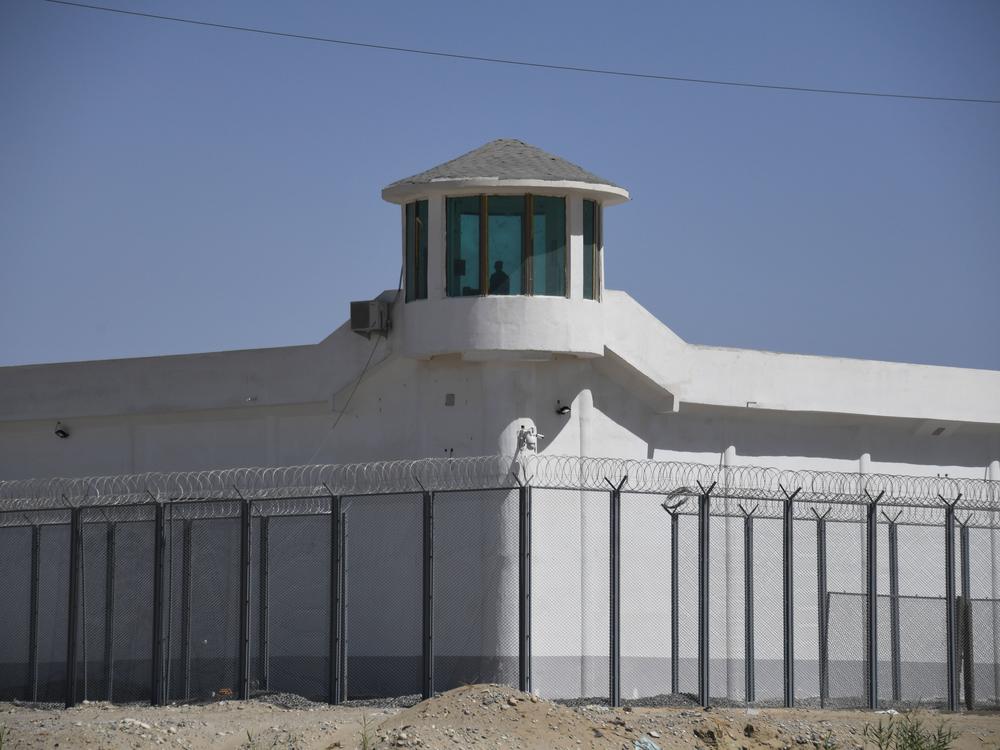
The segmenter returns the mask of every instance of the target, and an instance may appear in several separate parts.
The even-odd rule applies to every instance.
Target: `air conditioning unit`
[[[350,313],[351,331],[370,339],[373,334],[387,335],[389,330],[389,306],[385,301],[377,300],[355,301],[350,302]]]

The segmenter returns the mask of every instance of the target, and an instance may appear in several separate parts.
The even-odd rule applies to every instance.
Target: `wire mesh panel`
[[[755,702],[762,705],[778,705],[782,703],[784,691],[783,662],[783,622],[782,618],[783,594],[783,541],[781,520],[773,518],[756,518],[753,523],[754,571],[754,591],[753,606],[755,639],[754,644]]]
[[[384,697],[419,694],[421,690],[422,662],[422,497],[418,493],[343,498],[347,524],[345,605],[346,609],[347,698]]]
[[[661,506],[662,496],[631,493],[623,493],[621,497],[621,694],[624,700],[665,696],[671,692],[671,550],[671,519]]]
[[[434,501],[434,682],[436,691],[443,691],[460,685],[486,682],[518,685],[518,494],[510,490],[489,490],[477,492],[444,492],[435,494]]]
[[[240,544],[240,517],[219,518],[205,517],[216,513],[234,516],[238,511],[238,503],[229,502],[224,504],[189,505],[172,508],[169,573],[169,660],[171,664],[170,694],[175,696],[180,689],[179,679],[184,670],[176,668],[178,655],[184,652],[184,632],[188,633],[190,667],[187,697],[193,700],[234,697],[238,690],[239,652]],[[184,593],[184,522],[190,523],[190,593]],[[189,625],[182,621],[189,617]]]
[[[817,530],[815,519],[793,520],[793,599],[795,699],[805,705],[818,704],[820,695],[819,654],[819,604],[817,596]]]
[[[609,615],[609,493],[601,492],[535,488],[532,492],[532,687],[547,698],[606,698],[608,694]],[[548,544],[543,540],[559,540]]]
[[[62,514],[65,524],[40,526],[40,555],[38,621],[38,664],[37,668],[38,700],[42,702],[57,702],[65,699],[68,614],[69,572],[69,545],[70,539],[69,512]]]
[[[966,701],[979,708],[997,707],[1000,703],[1000,608],[1000,572],[996,569],[1000,563],[1000,533],[994,528],[968,528],[969,599],[965,625],[965,631],[968,644],[962,659],[963,670],[968,668],[967,663],[971,663],[971,681],[963,680],[963,690],[969,689],[971,700]],[[993,523],[993,518],[983,519]]]
[[[679,556],[678,565],[679,589],[679,692],[695,700],[698,694],[698,565],[699,558],[698,545],[698,519],[696,515],[681,515],[679,519]]]
[[[0,514],[0,563],[0,700],[30,699],[30,684],[28,657],[30,649],[32,541],[33,530],[31,525],[9,526],[5,524],[18,522],[13,514]]]
[[[828,625],[829,659],[828,663],[829,695],[834,705],[865,706],[866,644],[865,566],[866,552],[864,523],[827,521],[827,531]]]
[[[328,515],[276,516],[269,518],[268,577],[267,584],[268,690],[294,693],[316,700],[326,699],[328,691],[331,573],[331,523]],[[260,568],[254,563],[252,569],[252,579]],[[252,562],[257,563],[257,555],[252,555]]]
[[[709,625],[710,670],[709,675],[709,696],[716,701],[743,702],[745,693],[744,666],[744,625],[745,621],[743,567],[743,525],[734,501],[712,502],[713,515],[710,520],[709,559],[710,594]]]
[[[82,546],[81,561],[82,575],[80,592],[82,615],[78,653],[78,696],[86,700],[104,699],[108,696],[105,683],[106,673],[105,634],[106,630],[107,594],[106,590],[108,550],[106,525],[95,518],[93,511],[84,511],[82,519]]]

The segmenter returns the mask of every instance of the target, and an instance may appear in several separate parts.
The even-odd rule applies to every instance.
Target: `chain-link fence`
[[[152,477],[146,497],[136,496],[131,478],[121,478],[121,492],[55,498],[0,484],[0,699],[72,704],[84,699],[163,704],[286,692],[325,701],[429,694],[472,682],[501,682],[557,699],[608,702],[774,705],[996,707],[1000,702],[1000,537],[997,482],[928,484],[908,478],[849,479],[798,473],[736,473],[691,465],[572,460],[513,464],[497,458],[411,464],[409,477],[360,466],[347,473],[299,472],[288,488],[274,475],[234,475],[226,492],[216,477],[183,476],[183,492],[167,495],[168,479]]]

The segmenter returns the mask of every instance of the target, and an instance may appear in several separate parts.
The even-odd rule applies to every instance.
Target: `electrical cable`
[[[180,17],[155,14],[65,0],[43,0],[48,3],[165,21],[286,38],[426,56],[487,63],[610,76],[678,82],[707,85],[786,91],[791,92],[961,103],[1000,104],[1000,99],[924,95],[858,90],[798,86],[702,78],[588,67],[473,55],[372,43],[212,22]]]

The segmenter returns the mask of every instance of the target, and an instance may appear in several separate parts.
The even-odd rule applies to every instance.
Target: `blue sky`
[[[378,197],[382,186],[502,136],[524,139],[631,189],[633,202],[607,210],[605,231],[607,285],[627,291],[689,342],[1000,370],[1000,106],[804,94],[616,78],[427,58],[153,21],[26,0],[0,2],[0,365],[285,345],[318,341],[346,319],[349,302],[396,286],[399,272],[398,211]],[[115,7],[293,32],[463,53],[708,78],[950,96],[1000,98],[1000,6],[995,2],[538,3],[375,3],[106,0]]]

